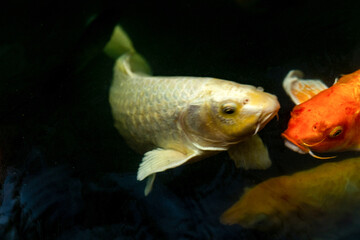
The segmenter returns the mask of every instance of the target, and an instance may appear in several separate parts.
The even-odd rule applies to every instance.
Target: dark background
[[[74,1],[15,1],[0,6],[0,156],[2,191],[2,204],[0,210],[0,234],[6,239],[274,239],[274,236],[235,227],[221,225],[218,220],[221,213],[237,200],[246,186],[251,186],[270,177],[288,174],[318,165],[324,161],[292,152],[284,147],[280,134],[285,129],[293,104],[281,88],[283,78],[291,69],[301,69],[308,78],[320,78],[330,86],[336,77],[357,70],[360,63],[359,1],[268,1],[264,0],[184,1],[91,1],[86,2]],[[144,182],[136,182],[136,172],[142,156],[129,149],[114,128],[108,98],[108,92],[112,77],[113,60],[104,55],[102,51],[116,23],[121,24],[132,40],[136,49],[147,59],[155,75],[210,76],[263,87],[266,91],[277,95],[281,104],[278,121],[273,120],[260,134],[268,147],[274,165],[267,171],[247,171],[236,169],[225,153],[191,165],[187,165],[158,174],[153,191],[147,198],[143,197]],[[356,155],[352,153],[342,153],[336,160]]]

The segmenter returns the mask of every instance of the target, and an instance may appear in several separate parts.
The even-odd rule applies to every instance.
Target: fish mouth
[[[286,147],[287,147],[293,151],[301,154],[305,154],[309,153],[309,149],[299,144],[295,141],[288,137],[286,134],[282,133],[281,135],[284,139],[284,143]]]
[[[313,157],[319,159],[323,159],[323,160],[335,158],[337,156],[333,156],[325,157],[319,156],[312,152],[310,148],[299,144],[287,136],[286,134],[282,133],[281,135],[284,139],[284,143],[286,147],[287,147],[293,151],[302,154],[309,154]]]
[[[272,113],[270,113],[263,116],[259,117],[258,122],[257,120],[255,131],[253,135],[256,135],[260,130],[264,128],[267,123],[276,115]]]
[[[277,110],[276,112],[272,112],[265,114],[264,115],[260,117],[260,124],[264,126],[265,125],[273,118],[278,115]]]
[[[271,121],[274,117],[278,115],[278,112],[280,108],[280,104],[277,99],[277,97],[271,94],[263,92],[263,89],[258,88],[255,92],[249,93],[250,103],[245,105],[243,109],[245,115],[255,115],[257,118],[256,122],[254,121],[253,123],[255,127],[255,131],[253,135],[257,134],[260,130],[264,128],[267,123]]]
[[[256,135],[261,129],[265,127],[267,123],[271,121],[276,115],[278,119],[278,109],[277,111],[263,114],[260,116],[257,122],[255,131],[253,135]]]

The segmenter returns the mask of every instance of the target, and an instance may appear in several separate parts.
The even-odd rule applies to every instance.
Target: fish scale
[[[160,142],[169,142],[182,134],[174,132],[168,134],[169,129],[176,129],[176,119],[179,115],[179,110],[185,107],[191,99],[196,99],[199,91],[207,81],[204,79],[191,78],[192,81],[174,77],[162,78],[145,77],[143,78],[134,78],[129,81],[127,78],[121,79],[120,88],[114,93],[117,99],[125,99],[122,101],[116,101],[116,112],[121,120],[117,127],[124,137],[131,143],[134,139],[141,139],[141,141],[136,141],[134,148],[138,149],[140,144],[142,149],[148,149],[152,144],[153,139],[164,139]],[[179,84],[186,87],[178,88]],[[161,124],[153,124],[161,122]]]

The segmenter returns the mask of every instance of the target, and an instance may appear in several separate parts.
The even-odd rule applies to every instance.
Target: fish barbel
[[[151,76],[144,60],[133,49],[129,49],[116,60],[113,80],[110,90],[109,98],[116,127],[131,148],[144,155],[136,177],[140,181],[148,177],[148,181],[145,191],[145,195],[150,192],[155,177],[155,173],[179,166],[185,163],[199,160],[216,153],[229,150],[230,155],[239,167],[264,169],[271,165],[267,150],[258,136],[253,136],[259,131],[278,113],[279,105],[276,96],[264,92],[261,88],[213,78],[193,77],[165,77]],[[113,34],[124,34],[122,30],[118,27]],[[249,142],[251,147],[240,144],[245,141]]]

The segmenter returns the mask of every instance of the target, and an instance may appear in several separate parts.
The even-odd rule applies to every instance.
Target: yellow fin
[[[148,178],[147,181],[144,193],[146,197],[150,192],[151,192],[152,188],[155,178],[156,174],[155,173],[150,175],[146,178]]]
[[[126,33],[122,28],[121,26],[117,25],[114,29],[111,37],[109,41],[106,45],[104,49],[104,52],[110,57],[116,59],[123,54],[129,52],[134,54],[135,50],[132,43],[130,39]]]
[[[320,92],[328,88],[321,80],[309,80],[311,79],[306,80],[302,79],[303,75],[302,71],[296,70],[291,70],[284,79],[283,82],[283,87],[285,91],[290,97],[294,103],[298,105],[299,104],[306,101],[316,95]]]
[[[121,61],[118,60],[116,64],[119,66],[121,64],[128,64],[131,70],[131,72],[149,75],[153,74],[152,73],[151,68],[147,62],[141,55],[137,53],[130,39],[127,34],[122,28],[121,26],[117,25],[114,29],[111,37],[109,41],[106,45],[104,51],[108,56],[112,58],[117,59],[125,55],[128,55],[128,58],[120,58],[123,60]]]
[[[137,173],[137,179],[140,181],[152,174],[166,170],[172,168],[174,168],[183,164],[198,154],[194,153],[189,155],[187,155],[175,150],[158,148],[151,151],[145,153]]]
[[[119,74],[123,74],[127,76],[133,76],[134,74],[141,75],[152,75],[151,70],[144,58],[138,54],[124,54],[116,60],[114,71],[115,71],[115,76]]]
[[[247,140],[239,143],[230,147],[228,151],[231,159],[233,159],[237,168],[243,168],[247,170],[250,169],[265,169],[271,167],[271,160],[267,149],[258,135],[254,135]]]

